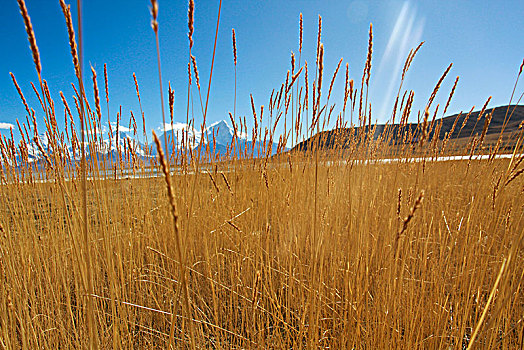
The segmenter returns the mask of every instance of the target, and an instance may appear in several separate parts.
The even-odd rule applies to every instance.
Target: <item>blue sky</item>
[[[245,115],[251,121],[251,108],[249,94],[253,94],[257,106],[267,105],[271,90],[279,88],[290,68],[291,50],[298,54],[298,32],[299,13],[304,13],[304,44],[302,62],[307,58],[311,72],[314,65],[318,15],[323,17],[322,41],[325,48],[325,83],[326,88],[340,57],[349,63],[351,76],[359,87],[367,49],[369,23],[373,22],[374,38],[370,99],[373,107],[373,119],[383,123],[389,118],[396,93],[403,63],[410,49],[425,39],[425,43],[413,63],[403,88],[415,90],[414,108],[423,108],[441,74],[452,61],[454,65],[434,103],[444,104],[456,76],[460,76],[459,84],[447,114],[468,110],[474,105],[481,107],[489,96],[493,96],[490,106],[507,105],[524,52],[524,1],[387,1],[294,0],[279,1],[223,0],[221,21],[209,104],[208,123],[226,118],[233,111],[234,71],[231,43],[231,29],[235,28],[238,48],[237,115]],[[149,1],[143,0],[112,1],[90,0],[83,4],[85,71],[92,65],[98,71],[99,83],[103,90],[103,64],[108,65],[111,120],[115,121],[118,108],[122,104],[123,120],[127,121],[131,110],[139,115],[132,74],[137,73],[148,130],[160,128],[161,120],[154,35],[150,26]],[[0,48],[0,132],[6,134],[5,126],[25,119],[25,110],[11,81],[9,71],[14,73],[30,105],[41,115],[30,84],[38,80],[16,0],[2,0]],[[48,82],[56,105],[59,125],[63,125],[63,112],[59,95],[62,90],[71,105],[73,92],[70,83],[75,81],[66,28],[58,0],[26,0],[42,58],[43,76]],[[175,121],[185,121],[187,92],[187,1],[159,0],[160,45],[165,89],[169,80],[175,90]],[[193,52],[198,62],[202,88],[205,95],[209,73],[219,0],[195,0],[195,27]],[[341,71],[335,85],[332,100],[342,105],[344,75]],[[90,76],[86,76],[87,90],[91,91]],[[516,92],[522,93],[524,84],[520,83]],[[198,122],[202,117],[195,112]]]

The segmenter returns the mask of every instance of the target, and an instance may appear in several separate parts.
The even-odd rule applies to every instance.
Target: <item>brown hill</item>
[[[524,105],[507,105],[487,109],[481,116],[479,111],[460,113],[437,119],[433,121],[428,120],[426,134],[428,139],[433,139],[434,133],[438,131],[438,137],[441,141],[450,134],[449,138],[457,144],[469,141],[472,136],[481,134],[487,117],[491,115],[491,121],[486,133],[484,144],[486,146],[496,141],[502,130],[505,120],[506,124],[504,131],[504,147],[508,149],[513,146],[512,140],[524,118]],[[373,134],[373,139],[383,138],[388,139],[391,144],[401,143],[404,135],[411,135],[412,142],[417,142],[422,134],[423,126],[422,120],[420,123],[408,123],[403,125],[395,124],[391,125],[381,124],[373,124],[370,131],[370,126],[349,128],[341,128],[333,130],[323,131],[300,143],[293,147],[292,151],[302,151],[309,150],[314,147],[318,149],[332,149],[336,147],[342,149],[349,148],[352,140],[361,140],[357,135]]]

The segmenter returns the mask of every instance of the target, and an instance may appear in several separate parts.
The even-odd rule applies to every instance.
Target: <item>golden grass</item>
[[[235,134],[224,156],[211,153],[215,139],[197,144],[185,134],[181,143],[196,146],[167,153],[153,133],[159,159],[140,158],[129,140],[122,147],[117,140],[116,159],[111,155],[75,162],[66,145],[94,151],[103,146],[95,131],[102,117],[96,73],[92,68],[95,109],[90,107],[82,85],[82,55],[77,49],[69,7],[62,1],[80,93],[74,96],[78,114],[72,113],[63,93],[59,93],[65,108],[66,130],[57,130],[54,112],[43,107],[50,148],[44,149],[39,138],[29,137],[26,126],[37,135],[35,116],[13,75],[12,79],[27,113],[27,123],[17,124],[23,140],[17,145],[13,136],[0,138],[0,277],[0,348],[257,348],[412,349],[518,348],[524,341],[524,299],[522,291],[524,258],[524,164],[522,127],[513,135],[486,135],[492,115],[485,102],[482,133],[460,142],[429,136],[439,128],[438,107],[430,108],[451,65],[438,81],[416,130],[404,128],[411,114],[414,92],[399,88],[391,120],[398,114],[401,126],[376,137],[367,98],[372,54],[372,26],[357,109],[357,93],[346,63],[344,101],[329,101],[341,59],[332,77],[327,98],[322,98],[324,46],[321,41],[321,17],[318,23],[316,78],[309,85],[307,62],[302,62],[302,14],[299,23],[299,54],[280,89],[272,92],[269,104],[258,109],[251,95],[254,128],[250,130],[243,115],[229,114]],[[282,153],[290,134],[297,141],[325,129],[334,110],[337,130],[347,125],[346,106],[350,115],[351,146],[319,152],[324,133],[315,137],[311,150]],[[434,161],[436,157],[455,153],[471,155],[468,161]],[[41,84],[41,106],[55,106],[44,80]],[[158,51],[158,3],[153,0],[151,10]],[[192,45],[194,3],[189,1],[188,21],[190,50]],[[205,105],[201,102],[204,129],[213,67],[212,62]],[[496,159],[497,151],[511,146],[512,159]],[[421,45],[409,53],[402,74],[402,80]],[[38,149],[43,159],[33,163],[29,158],[29,146]],[[133,75],[146,139],[146,131],[137,78]],[[104,64],[105,95],[109,118],[108,70]],[[189,50],[188,73],[191,78],[191,62],[198,82],[196,60]],[[82,142],[77,139],[74,119],[81,116]],[[168,93],[171,121],[175,94],[169,85]],[[477,161],[474,156],[488,151],[481,146],[490,148],[490,159]],[[249,134],[253,144],[242,147],[240,134]],[[275,131],[290,118],[292,124],[279,136]],[[237,63],[236,38],[232,30],[235,76]],[[24,1],[19,1],[24,19],[31,27]],[[457,77],[444,108],[445,113],[458,83]],[[195,127],[197,119],[188,110],[188,122]],[[353,112],[358,113],[358,125],[352,125]],[[395,162],[381,162],[386,157],[400,158]],[[277,156],[271,156],[273,143],[277,143]],[[121,110],[117,117],[117,132],[122,118]],[[137,133],[134,115],[129,123]],[[145,155],[152,153],[146,140]]]
[[[503,260],[514,254],[507,264],[477,340],[484,347],[515,347],[522,342],[522,268],[523,220],[522,181],[514,180],[498,192],[492,209],[492,181],[507,169],[507,161],[476,162],[467,173],[465,162],[427,163],[423,174],[421,164],[347,165],[330,166],[318,164],[317,197],[313,196],[314,170],[309,162],[294,159],[292,167],[267,167],[268,186],[258,170],[247,165],[227,174],[228,182],[218,183],[199,175],[191,212],[188,189],[194,175],[173,176],[173,187],[181,228],[191,219],[190,229],[181,236],[185,250],[189,293],[198,347],[304,347],[310,344],[321,347],[398,348],[459,346],[472,332],[483,313]],[[107,348],[116,341],[122,347],[166,346],[172,317],[177,348],[189,341],[179,262],[170,216],[172,212],[160,179],[97,181],[90,183],[89,204],[94,285],[99,345]],[[63,201],[55,184],[2,186],[1,225],[5,231],[0,243],[5,287],[0,297],[3,342],[10,348],[25,343],[40,348],[79,347],[86,339],[76,237],[81,228],[78,211],[81,202],[72,182],[66,182],[68,193]],[[413,218],[405,225],[397,219],[398,188],[404,193],[399,215]],[[424,188],[424,203],[414,212],[416,198]],[[317,227],[316,240],[312,233],[314,219]],[[311,212],[317,201],[317,219]],[[307,314],[314,311],[310,324]],[[398,243],[396,259],[393,248]]]

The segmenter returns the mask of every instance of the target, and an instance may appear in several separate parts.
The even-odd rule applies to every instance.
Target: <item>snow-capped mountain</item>
[[[201,137],[201,132],[197,131],[195,128],[184,123],[179,123],[177,122],[172,125],[166,123],[163,132],[160,129],[157,135],[163,146],[165,142],[165,138],[167,138],[168,147],[168,151],[170,154],[173,150],[173,144],[175,151],[181,149],[182,147],[194,149],[200,143]],[[152,154],[156,154],[156,148],[153,144]]]
[[[43,158],[42,152],[41,151],[34,140],[35,139],[31,139],[28,143],[26,139],[27,149],[26,148],[27,153],[27,160],[29,163],[37,161]],[[52,155],[53,151],[49,141],[47,133],[42,133],[38,135],[38,141],[42,149],[47,155]],[[20,149],[22,143],[21,142],[17,146],[17,151],[16,160],[19,165],[25,157],[22,157],[22,153]]]
[[[142,157],[146,155],[146,152],[144,144],[140,143],[134,135],[130,129],[120,126],[118,130],[112,129],[113,133],[112,137],[103,139],[102,145],[99,144],[100,150],[99,152],[106,154],[110,152],[116,154],[118,151],[123,152],[127,147],[131,147],[131,148],[136,155]]]
[[[226,121],[222,120],[212,124],[206,128],[206,137],[209,142],[212,142],[214,136],[216,144],[225,145],[231,144],[232,139],[234,134],[234,129],[228,125]]]
[[[137,157],[146,158],[146,152],[144,144],[140,143],[133,135],[132,131],[124,127],[119,127],[118,134],[115,126],[113,130],[111,138],[105,129],[102,133],[99,133],[96,142],[84,142],[87,160],[96,157],[101,159],[105,156],[106,159],[112,159],[118,162],[118,154],[123,152],[130,147]],[[51,159],[54,152],[51,141],[46,133],[42,133],[38,135],[38,142],[42,148],[39,148],[34,138],[26,142],[27,146],[27,159],[30,163],[43,159],[42,149]],[[81,158],[81,145],[79,139],[74,150],[72,144],[68,144],[62,151],[67,153],[71,160],[79,161]],[[20,143],[17,147],[17,163],[21,163],[24,158],[20,149]],[[92,141],[94,135],[85,135]],[[59,140],[55,140],[59,144],[59,148],[62,148]],[[80,139],[80,134],[76,136]]]
[[[234,130],[224,119],[207,126],[203,132],[191,127],[184,123],[168,124],[165,127],[168,145],[168,152],[173,152],[173,144],[175,152],[183,146],[187,148],[195,149],[202,139],[203,145],[209,146],[211,153],[216,155],[220,154],[225,155],[232,142],[234,135]],[[249,155],[253,149],[253,145],[252,141],[248,139],[247,135],[243,135],[237,134],[236,143],[235,147],[238,154],[244,154],[245,150]],[[182,145],[182,139],[186,137],[186,133],[188,133],[189,145]],[[272,146],[272,156],[276,153],[278,144],[274,142]],[[254,149],[262,148],[262,142],[256,141]],[[162,144],[164,144],[164,132],[158,136]],[[156,154],[156,150],[153,146],[152,154]]]
[[[206,141],[210,144],[211,151],[215,154],[227,154],[227,147],[230,146],[234,135],[234,129],[227,124],[224,120],[213,123],[205,129],[205,137]]]
[[[208,125],[203,132],[192,126],[182,123],[166,124],[163,131],[159,130],[158,135],[162,145],[164,144],[164,135],[167,139],[168,144],[167,153],[175,153],[183,148],[196,149],[201,141],[204,147],[209,149],[213,155],[225,155],[230,147],[234,136],[234,130],[225,119]],[[94,158],[110,160],[114,162],[126,161],[119,156],[125,157],[125,150],[131,147],[135,155],[143,160],[148,161],[148,158],[156,156],[157,151],[152,139],[148,140],[148,152],[146,146],[137,139],[132,130],[120,125],[117,130],[116,125],[112,125],[112,136],[110,137],[108,128],[104,126],[99,132],[97,141],[93,143],[85,142],[86,156],[88,160]],[[253,148],[253,143],[246,134],[236,136],[235,148],[237,156],[248,155],[254,150],[254,156],[258,155],[258,149],[262,149],[262,142],[257,140]],[[27,144],[27,159],[31,162],[43,160],[42,152],[33,140]],[[38,137],[42,149],[52,160],[53,150],[52,143],[49,139],[47,133],[41,133]],[[67,145],[64,151],[69,153],[69,158],[74,161],[79,161],[81,157],[80,145],[78,141],[74,150],[71,144]],[[19,148],[17,147],[17,161],[20,165],[23,158]],[[276,153],[278,144],[274,142],[271,146],[271,155]],[[88,135],[91,141],[93,135]]]

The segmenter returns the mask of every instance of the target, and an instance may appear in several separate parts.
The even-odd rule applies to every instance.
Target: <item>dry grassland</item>
[[[88,103],[83,92],[88,79],[81,70],[74,36],[71,40],[81,102],[77,109],[70,108],[79,130],[57,130],[54,110],[43,107],[36,114],[45,119],[50,148],[46,149],[30,136],[36,126],[28,109],[26,137],[16,145],[14,138],[1,137],[0,237],[0,348],[218,348],[445,349],[487,348],[521,349],[524,339],[524,223],[523,128],[513,139],[512,159],[432,161],[433,156],[446,154],[445,144],[426,138],[439,124],[431,122],[433,94],[414,134],[403,135],[401,145],[392,146],[387,137],[375,141],[364,132],[355,136],[350,151],[325,152],[281,152],[272,158],[267,149],[275,139],[281,149],[292,134],[296,141],[329,125],[333,100],[322,98],[323,50],[319,32],[318,65],[307,68],[300,58],[267,106],[264,118],[273,118],[270,128],[253,104],[254,127],[249,129],[245,120],[232,114],[233,127],[258,141],[262,156],[239,157],[235,150],[239,142],[233,138],[228,154],[219,159],[205,146],[157,158],[150,165],[130,147],[117,151],[120,162],[108,158],[73,161],[65,145],[73,143],[79,155],[96,149],[101,141],[92,137],[101,120],[100,99]],[[362,130],[372,125],[367,96],[372,47],[372,29],[362,84],[346,79],[345,101],[337,101],[341,113],[333,116],[337,127],[346,125],[350,113]],[[405,101],[399,88],[397,122],[406,123],[411,111],[412,96]],[[40,78],[38,50],[23,0],[19,0]],[[483,152],[483,134],[472,137],[462,153],[470,156]],[[392,147],[403,160],[389,163],[375,161]],[[53,104],[44,79],[39,78],[45,107]],[[41,150],[41,160],[29,163],[27,155],[30,146]],[[504,138],[490,140],[494,156],[506,142]],[[278,141],[273,126],[287,124],[287,132]],[[136,165],[131,171],[135,176],[119,176],[129,162]],[[410,53],[403,74],[408,70],[418,48]],[[153,28],[157,33],[156,8],[153,4]],[[489,127],[489,107],[482,122]],[[63,4],[65,18],[71,20],[67,5]],[[413,155],[424,157],[423,161],[408,160]],[[162,176],[150,177],[152,168]],[[447,70],[435,87],[435,95]],[[158,151],[163,149],[155,136]]]

